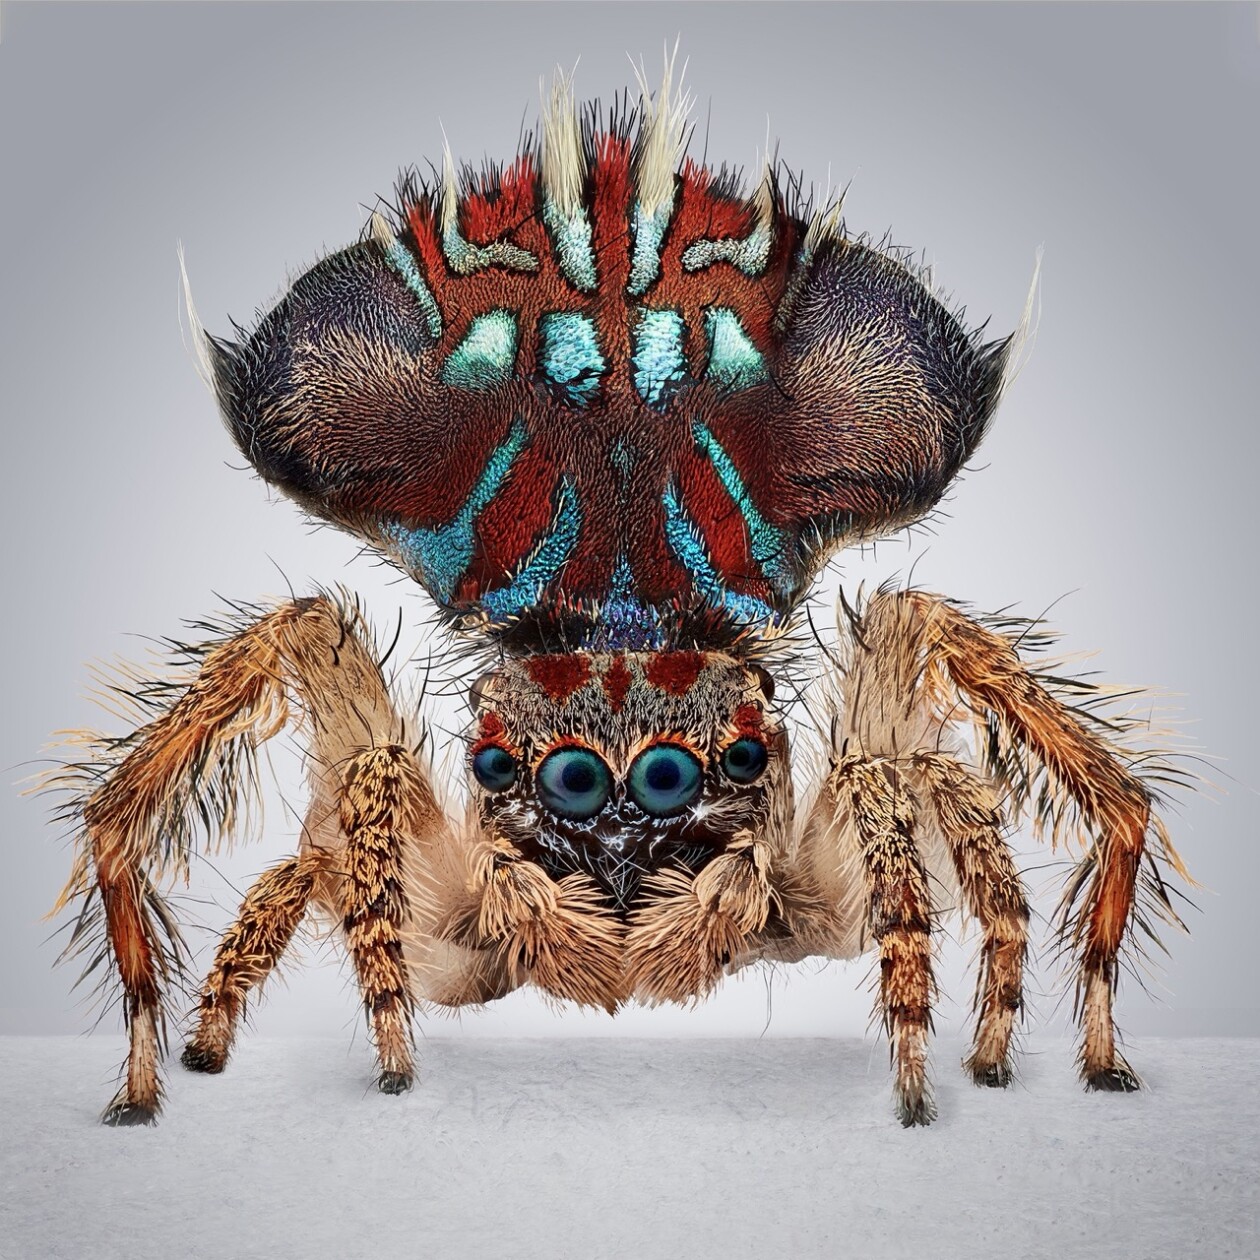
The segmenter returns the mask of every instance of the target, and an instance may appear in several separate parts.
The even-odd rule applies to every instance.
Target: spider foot
[[[937,1118],[936,1106],[930,1095],[925,1093],[916,1095],[900,1094],[897,1101],[897,1115],[903,1127],[908,1128],[919,1126],[927,1126]]]
[[[157,1113],[155,1108],[123,1099],[113,1101],[100,1118],[103,1124],[113,1127],[129,1127],[139,1125],[154,1126],[157,1122]]]
[[[381,1093],[392,1095],[398,1095],[410,1091],[413,1085],[413,1074],[408,1072],[388,1070],[383,1071],[378,1081],[378,1088]]]
[[[181,1063],[187,1070],[207,1074],[218,1074],[223,1072],[226,1064],[226,1055],[220,1051],[210,1049],[190,1042],[185,1047],[181,1055]]]
[[[1013,1073],[1009,1064],[1002,1062],[992,1064],[974,1064],[968,1065],[974,1084],[979,1087],[998,1088],[1006,1088],[1013,1082]]]
[[[1101,1092],[1138,1092],[1141,1087],[1140,1079],[1127,1065],[1122,1063],[1113,1066],[1085,1072],[1083,1077],[1086,1090]]]

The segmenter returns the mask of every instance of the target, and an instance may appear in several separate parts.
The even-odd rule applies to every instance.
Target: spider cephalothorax
[[[514,661],[478,684],[480,711],[470,757],[481,821],[558,879],[577,870],[591,875],[620,911],[637,903],[644,878],[668,866],[697,874],[739,834],[762,834],[774,848],[781,848],[791,819],[791,784],[787,740],[780,723],[767,712],[766,678],[723,653],[684,650],[652,653],[555,654]]]
[[[152,1120],[158,1108],[163,1000],[183,947],[156,877],[187,872],[197,830],[227,835],[254,786],[253,750],[294,716],[309,735],[312,795],[299,850],[256,882],[217,950],[182,1061],[196,1071],[223,1070],[248,994],[266,979],[312,906],[339,923],[361,987],[387,1093],[412,1083],[411,1018],[418,1001],[454,1007],[491,1000],[522,984],[612,1012],[628,1000],[693,1002],[745,964],[879,951],[879,1009],[893,1045],[899,1115],[907,1125],[933,1117],[927,1066],[934,931],[958,907],[983,931],[976,1038],[966,1066],[978,1084],[1008,1083],[1030,912],[1004,829],[1025,808],[1053,835],[1075,833],[1084,850],[1063,902],[1061,934],[1076,964],[1083,1078],[1092,1089],[1137,1087],[1116,1047],[1111,1004],[1122,943],[1151,911],[1174,922],[1161,863],[1183,872],[1153,807],[1151,782],[1167,774],[1090,685],[1031,668],[1021,657],[1040,637],[1029,623],[985,621],[926,591],[883,589],[840,619],[842,642],[811,691],[817,729],[831,732],[821,774],[797,809],[788,752],[791,705],[771,705],[787,630],[822,565],[839,547],[892,532],[931,510],[981,439],[998,400],[1012,346],[970,332],[901,253],[848,237],[835,204],[812,208],[771,165],[751,193],[685,157],[685,105],[672,97],[664,90],[605,122],[558,83],[540,134],[507,169],[457,175],[449,158],[435,188],[408,177],[359,242],[315,264],[248,333],[197,340],[230,433],[259,473],[314,515],[355,532],[425,587],[455,633],[495,664],[473,684],[465,813],[448,816],[389,692],[370,633],[354,602],[325,594],[246,612],[184,655],[186,678],[134,688],[140,728],[122,740],[86,736],[90,757],[58,774],[80,842],[64,900],[80,904],[72,946],[116,965],[132,1041],[125,1083],[105,1116],[112,1124]]]

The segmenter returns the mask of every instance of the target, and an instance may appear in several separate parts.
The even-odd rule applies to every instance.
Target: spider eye
[[[761,741],[746,737],[738,740],[727,748],[722,758],[722,768],[727,777],[739,784],[750,784],[759,778],[766,768],[768,761],[768,755],[766,747]]]
[[[545,807],[558,816],[576,821],[582,821],[595,816],[605,807],[611,791],[611,775],[603,760],[591,750],[573,747],[555,750],[545,758],[539,767],[536,778],[539,795]]]
[[[503,748],[492,745],[483,748],[472,757],[472,768],[474,776],[482,787],[493,792],[502,792],[511,787],[516,780],[517,768],[515,759]]]
[[[678,813],[695,799],[702,785],[702,764],[692,753],[681,746],[661,743],[647,749],[636,758],[629,771],[628,782],[630,795],[649,816],[664,817]]]

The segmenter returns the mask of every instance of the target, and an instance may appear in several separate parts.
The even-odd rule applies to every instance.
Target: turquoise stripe
[[[460,275],[468,275],[479,270],[498,265],[506,269],[534,273],[538,268],[538,260],[532,253],[509,242],[497,241],[481,246],[470,243],[462,235],[457,224],[452,223],[443,231],[441,243],[444,255],[453,271]]]
[[[474,525],[481,511],[493,500],[506,478],[517,456],[527,443],[527,433],[523,420],[516,418],[505,440],[493,451],[472,491],[450,523],[437,529],[408,528],[399,523],[385,527],[383,532],[394,544],[404,564],[414,571],[439,604],[450,604],[456,585],[469,566],[475,550]]]
[[[627,292],[635,296],[642,295],[658,277],[660,272],[660,257],[663,238],[673,213],[673,193],[670,202],[658,208],[652,216],[647,216],[636,201],[632,216],[633,246]]]
[[[555,240],[555,252],[562,271],[568,280],[583,292],[593,292],[599,287],[592,243],[592,227],[584,211],[580,209],[570,216],[560,211],[549,197],[544,200],[543,221]]]
[[[606,362],[599,346],[595,325],[587,315],[571,312],[554,312],[542,316],[539,322],[541,344],[540,359],[543,372],[553,385],[557,386],[571,405],[582,406],[590,402],[598,393]]]
[[[702,536],[683,505],[676,486],[672,484],[666,490],[663,499],[666,514],[665,527],[666,538],[677,557],[691,575],[694,589],[703,599],[733,614],[738,621],[749,623],[772,622],[778,620],[774,610],[761,600],[730,591],[715,570]]]
[[[636,328],[633,355],[634,385],[641,398],[651,407],[662,406],[684,380],[686,365],[683,349],[684,324],[681,316],[674,310],[639,307],[640,320]]]
[[[702,270],[720,261],[729,261],[747,276],[756,277],[763,273],[767,265],[772,241],[769,227],[761,224],[747,237],[742,239],[728,238],[699,240],[684,250],[681,259],[683,268],[691,273]]]
[[[789,564],[789,540],[787,532],[765,520],[755,505],[733,461],[706,426],[696,421],[692,430],[696,443],[708,457],[724,487],[745,520],[749,533],[751,554],[774,587],[785,594],[791,591],[795,583]]]
[[[576,544],[581,526],[582,518],[576,485],[566,479],[560,486],[559,500],[550,530],[518,573],[507,586],[488,592],[480,601],[493,621],[502,622],[546,601],[548,589],[558,576]]]
[[[381,245],[388,265],[402,279],[419,303],[431,337],[435,340],[440,337],[442,329],[442,319],[435,297],[421,276],[415,260],[409,250],[396,238],[386,245]]]

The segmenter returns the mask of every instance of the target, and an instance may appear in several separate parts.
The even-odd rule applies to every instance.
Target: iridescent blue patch
[[[706,376],[729,392],[735,392],[763,382],[769,378],[763,356],[751,340],[734,310],[723,307],[713,307],[706,312],[706,330],[710,347],[709,359]]]
[[[663,638],[659,617],[655,610],[644,604],[634,593],[634,580],[627,558],[621,554],[614,569],[610,590],[600,609],[597,635],[593,636],[599,648],[620,651],[647,650],[661,646]]]
[[[754,277],[761,275],[766,267],[772,242],[770,228],[761,223],[745,238],[703,239],[695,242],[684,251],[681,258],[682,267],[689,272],[695,272],[706,268],[720,261],[729,261],[747,276]]]
[[[707,546],[698,528],[685,509],[676,485],[670,484],[663,495],[666,538],[672,550],[691,575],[695,592],[711,604],[722,608],[744,623],[774,622],[777,616],[772,608],[757,598],[730,591],[714,569]]]
[[[410,529],[399,523],[386,526],[382,532],[394,544],[403,563],[416,574],[439,604],[448,604],[459,580],[467,570],[475,551],[474,527],[478,515],[492,500],[506,478],[517,456],[527,443],[528,435],[523,421],[517,417],[504,441],[494,450],[468,497],[450,523],[437,529],[416,528]]]
[[[650,406],[657,407],[664,405],[686,378],[686,362],[683,350],[684,321],[679,313],[668,309],[639,308],[640,320],[636,328],[633,355],[634,385],[641,398]]]
[[[465,239],[459,229],[457,221],[453,219],[443,231],[441,242],[444,256],[453,271],[460,275],[467,275],[496,265],[509,270],[533,272],[538,269],[538,259],[529,251],[505,241],[496,241],[486,245],[475,245]]]
[[[570,480],[561,483],[556,511],[549,531],[517,574],[507,586],[488,592],[482,599],[482,605],[493,621],[502,622],[546,601],[547,589],[559,574],[576,544],[582,519],[577,488]]]
[[[510,378],[516,357],[518,332],[516,316],[505,310],[497,310],[474,317],[464,338],[448,356],[441,369],[441,380],[447,385],[470,390],[491,389]]]
[[[598,393],[601,378],[606,366],[593,321],[585,315],[572,312],[554,312],[542,316],[539,323],[541,345],[539,358],[544,375],[565,401],[575,406],[586,406]]]
[[[584,211],[580,209],[571,215],[564,214],[548,196],[544,201],[543,221],[555,240],[555,253],[562,271],[568,280],[582,292],[593,292],[598,286],[598,282],[592,242],[592,227]]]
[[[789,559],[789,534],[766,520],[755,505],[733,461],[706,426],[696,421],[692,430],[697,444],[709,458],[723,486],[740,511],[748,528],[751,554],[758,563],[767,579],[782,593],[788,594],[795,585]]]
[[[663,238],[673,213],[673,202],[671,196],[671,202],[661,206],[650,216],[645,213],[640,204],[636,202],[632,217],[633,243],[630,274],[627,285],[627,292],[636,296],[642,295],[658,277],[660,272],[660,257]]]

